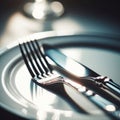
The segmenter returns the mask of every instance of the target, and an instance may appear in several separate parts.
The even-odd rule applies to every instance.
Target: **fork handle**
[[[68,80],[65,79],[64,83],[70,86],[76,90],[77,92],[81,94],[81,93],[85,96],[92,102],[105,112],[108,116],[115,119],[116,120],[120,120],[120,115],[119,117],[120,111],[120,106],[118,106],[110,101],[105,97],[106,95],[106,93],[104,97],[98,94],[97,94],[94,92],[90,90],[89,90],[85,87],[80,84],[75,82],[76,81]],[[102,92],[104,94],[103,92],[104,91],[100,89]]]

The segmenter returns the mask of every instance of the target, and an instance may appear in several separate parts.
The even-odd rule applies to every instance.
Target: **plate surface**
[[[98,115],[97,111],[94,115],[83,114],[81,110],[75,105],[75,107],[71,100],[69,102],[65,100],[59,96],[44,89],[39,86],[35,85],[31,80],[31,76],[28,72],[23,60],[22,59],[21,54],[17,45],[13,45],[12,47],[10,46],[0,53],[0,97],[0,106],[11,112],[15,115],[20,116],[24,118],[33,119],[47,120],[49,119],[54,120],[59,119],[64,120],[68,119],[71,120],[75,119],[90,120],[96,119],[98,120],[100,119],[105,120],[109,119],[108,117],[101,112]],[[35,35],[29,36],[24,40],[29,39],[36,39],[41,43],[46,43],[51,44],[56,46],[65,54],[75,59],[89,67],[95,71],[102,75],[105,75],[111,78],[119,84],[120,84],[120,79],[119,81],[120,75],[119,73],[120,69],[120,50],[119,39],[117,38],[103,36],[89,35],[82,35],[60,36],[55,36],[52,34],[42,37],[41,38],[42,34],[39,34]],[[82,97],[80,102],[86,104],[85,101],[82,101]],[[72,90],[70,90],[71,94]],[[92,111],[89,107],[90,111]],[[67,90],[66,93],[68,92]],[[93,112],[95,111],[94,109]]]

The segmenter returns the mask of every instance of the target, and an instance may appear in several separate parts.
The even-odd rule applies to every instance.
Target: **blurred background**
[[[51,31],[55,31],[59,33],[60,34],[78,34],[76,33],[86,34],[90,33],[92,34],[96,34],[114,35],[119,36],[120,30],[120,5],[118,0],[109,1],[107,0],[103,1],[99,0],[100,1],[94,0],[1,0],[0,3],[0,48],[4,47],[17,39],[30,34],[38,32]]]

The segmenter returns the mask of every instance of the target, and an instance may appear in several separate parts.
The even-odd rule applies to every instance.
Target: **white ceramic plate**
[[[65,119],[74,120],[79,120],[77,119],[87,120],[100,119],[104,120],[110,119],[106,115],[101,112],[93,115],[83,114],[81,109],[70,100],[67,101],[59,96],[44,89],[36,85],[31,81],[31,77],[22,59],[21,54],[17,45],[12,45],[14,46],[9,46],[3,50],[1,50],[0,57],[0,106],[11,113],[13,113],[13,116],[20,116],[24,118],[32,119],[49,120],[67,120]],[[120,75],[119,73],[120,69],[120,47],[118,38],[102,36],[92,35],[79,35],[61,36],[57,36],[53,33],[47,34],[49,33],[39,34],[40,33],[26,37],[21,40],[36,39],[41,43],[45,43],[52,44],[56,46],[63,52],[67,55],[75,59],[89,67],[100,74],[105,75],[111,78],[119,84],[120,84],[120,79],[119,81]],[[82,101],[82,98],[79,98],[79,101],[87,107],[85,101]],[[93,111],[89,108],[88,106],[88,110]],[[66,94],[68,93],[66,90]],[[72,93],[71,92],[70,98]]]

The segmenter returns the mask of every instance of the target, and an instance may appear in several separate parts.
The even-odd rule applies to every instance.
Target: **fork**
[[[73,81],[68,80],[63,78],[61,75],[54,71],[52,65],[50,65],[50,64],[43,53],[42,48],[42,46],[39,46],[38,42],[35,39],[34,41],[30,41],[25,43],[19,44],[19,47],[23,57],[25,63],[28,69],[28,70],[32,77],[34,82],[35,82],[40,85],[45,86],[52,85],[56,83],[61,83],[69,85],[78,91],[79,91],[80,87],[82,88],[83,87],[82,85],[78,85]]]
[[[51,65],[50,65],[42,52],[40,48],[36,42],[31,41],[29,42],[23,43],[23,48],[21,44],[19,44],[20,50],[22,54],[24,61],[28,69],[28,70],[30,73],[35,82],[38,81],[39,78],[39,84],[44,85],[48,85],[53,84],[57,82],[57,83],[61,83],[64,82],[63,77],[56,73],[55,74]]]
[[[75,89],[80,93],[80,92],[85,96],[91,101],[94,103],[103,110],[109,115],[116,119],[120,119],[118,115],[119,111],[120,112],[118,108],[112,103],[98,95],[94,95],[96,94],[92,91],[92,94],[88,94],[89,92],[90,91],[86,89],[86,87],[84,91],[81,91],[84,87],[77,84],[70,80],[64,79],[61,75],[54,71],[53,67],[51,65],[48,61],[48,60],[44,54],[42,50],[42,46],[39,46],[37,40],[33,40],[35,41],[26,42],[26,43],[19,44],[19,47],[23,57],[25,63],[32,77],[32,80],[36,83],[44,87],[56,84],[57,83],[67,84],[67,85],[71,86]],[[107,105],[108,106],[111,105],[114,109],[111,111],[106,109]],[[79,102],[78,100],[77,102]],[[117,111],[117,115],[116,113]]]
[[[58,86],[58,83],[64,83],[68,85],[71,85],[75,90],[76,88],[77,87],[73,85],[62,77],[61,75],[54,71],[52,66],[48,63],[48,61],[42,51],[42,49],[38,44],[36,40],[34,41],[32,41],[20,44],[19,42],[19,47],[22,54],[22,56],[26,66],[27,66],[29,72],[32,77],[32,82],[33,80],[36,84],[41,86],[47,89],[52,92],[57,93],[57,95],[59,95],[64,98],[70,102],[70,104],[74,104],[75,109],[80,112],[89,114],[93,113],[91,111],[89,112],[87,108],[85,111],[85,109],[80,106],[80,108],[77,103],[73,103],[75,102],[68,96],[63,87],[63,85],[59,84]],[[57,92],[56,90],[57,87]]]

